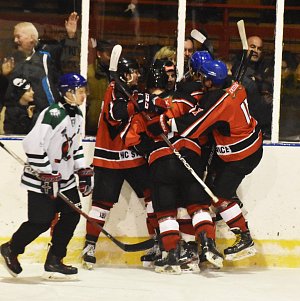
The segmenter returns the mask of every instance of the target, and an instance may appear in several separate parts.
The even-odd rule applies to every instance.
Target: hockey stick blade
[[[96,228],[97,228],[102,231],[103,234],[105,235],[124,251],[129,252],[135,252],[149,249],[150,248],[154,245],[154,241],[153,239],[149,239],[135,244],[125,244],[118,240],[109,233],[101,226],[94,221],[91,217],[75,205],[67,196],[60,192],[58,192],[58,196],[68,205],[75,211],[85,218],[89,222]],[[24,160],[10,150],[0,141],[0,147],[1,147],[9,154],[21,164],[21,165],[29,167],[38,177],[38,173],[34,170],[32,169],[30,165],[26,164]]]
[[[118,44],[114,46],[112,51],[111,54],[109,67],[109,71],[115,72],[117,71],[119,59],[122,51],[122,46]]]
[[[193,38],[202,44],[205,42],[206,38],[203,34],[196,29],[193,29],[190,34],[192,38]]]
[[[237,23],[237,25],[239,33],[243,48],[243,50],[248,50],[248,46],[246,34],[245,29],[244,20],[239,20]]]
[[[77,212],[81,215],[86,218],[87,221],[93,225],[93,227],[100,229],[104,235],[108,237],[111,240],[120,248],[124,251],[129,252],[135,252],[145,250],[150,248],[153,247],[154,243],[154,239],[150,239],[134,244],[125,244],[118,240],[109,233],[101,226],[97,223],[87,214],[79,208],[65,195],[59,192],[58,195],[61,199],[69,205],[73,210]]]

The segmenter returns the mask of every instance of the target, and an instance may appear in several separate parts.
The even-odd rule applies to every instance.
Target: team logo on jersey
[[[56,164],[57,163],[60,163],[62,160],[67,161],[71,158],[71,155],[69,153],[71,148],[73,144],[73,139],[76,134],[72,134],[74,135],[72,137],[68,137],[66,133],[64,133],[64,136],[66,140],[62,143],[61,150],[61,152],[62,154],[60,159],[55,159]]]
[[[49,111],[49,112],[51,116],[55,117],[59,117],[60,115],[60,110],[58,108],[54,108]]]

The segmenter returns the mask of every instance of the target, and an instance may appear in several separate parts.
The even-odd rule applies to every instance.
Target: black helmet
[[[173,62],[168,60],[163,60],[157,59],[149,69],[147,77],[147,80],[146,85],[148,89],[151,88],[157,88],[166,89],[168,82],[168,76],[167,72],[169,71],[173,71],[173,69],[175,73],[175,67]]]
[[[138,62],[134,59],[130,59],[122,57],[119,61],[118,64],[118,71],[119,76],[122,80],[126,80],[124,76],[125,73],[129,74],[133,72],[133,70],[139,70],[139,66]]]

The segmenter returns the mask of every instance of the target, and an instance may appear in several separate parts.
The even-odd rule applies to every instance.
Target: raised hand
[[[77,12],[72,12],[69,16],[67,20],[65,20],[65,26],[67,33],[68,37],[70,38],[74,38],[77,30],[77,25],[79,18]]]

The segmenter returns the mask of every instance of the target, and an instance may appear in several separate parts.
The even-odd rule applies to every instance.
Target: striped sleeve
[[[40,172],[48,173],[52,172],[52,169],[50,161],[48,157],[47,151],[53,132],[51,125],[42,123],[41,122],[43,116],[40,116],[35,126],[23,140],[23,147],[25,152],[27,156],[28,163],[32,166],[32,168]]]

